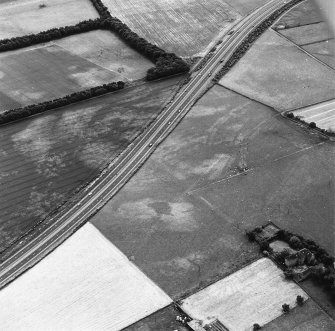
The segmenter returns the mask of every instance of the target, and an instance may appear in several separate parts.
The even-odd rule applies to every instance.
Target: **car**
[[[153,143],[151,143],[150,142],[149,147],[152,147],[153,145]]]
[[[234,30],[230,30],[228,33],[228,35],[232,35],[235,31]]]
[[[182,111],[179,109],[178,112],[179,113]]]
[[[212,74],[211,71],[208,75],[209,78]]]
[[[169,121],[168,124],[169,125],[172,123]]]
[[[224,60],[222,59],[221,58],[220,63],[223,63]]]

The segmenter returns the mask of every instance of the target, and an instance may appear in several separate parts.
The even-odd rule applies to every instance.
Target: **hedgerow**
[[[115,82],[98,86],[88,89],[70,94],[63,97],[27,106],[6,111],[0,114],[0,124],[4,124],[13,121],[50,110],[65,106],[80,101],[89,99],[93,97],[99,96],[110,92],[119,90],[124,88],[125,83],[121,81]]]

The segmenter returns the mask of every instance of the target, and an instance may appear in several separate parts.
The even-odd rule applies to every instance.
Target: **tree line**
[[[13,121],[50,110],[68,105],[80,101],[85,100],[111,92],[119,90],[124,88],[125,83],[121,81],[110,83],[73,93],[60,98],[55,99],[19,108],[8,110],[0,114],[0,124],[4,124]]]

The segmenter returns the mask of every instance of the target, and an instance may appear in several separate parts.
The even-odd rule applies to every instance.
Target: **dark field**
[[[122,331],[166,331],[168,330],[189,331],[189,328],[184,327],[180,322],[176,321],[176,317],[180,314],[171,305],[139,321],[128,327],[123,329]]]
[[[152,84],[147,84],[97,98],[43,114],[29,119],[0,127],[0,183],[1,187],[0,196],[1,213],[0,222],[0,249],[29,229],[39,220],[45,216],[68,197],[79,186],[92,179],[106,162],[112,159],[129,144],[132,139],[137,136],[144,126],[154,118],[172,95],[180,78],[176,78]]]
[[[175,130],[156,151],[143,167],[105,208],[91,220],[104,234],[128,256],[133,256],[136,264],[173,298],[177,298],[216,277],[230,273],[258,256],[257,248],[246,241],[244,231],[270,220],[283,227],[313,238],[334,254],[334,172],[335,150],[334,146],[308,134],[267,107],[216,85],[204,96]],[[239,173],[239,169],[247,167],[251,170],[245,174]]]
[[[1,53],[0,58],[0,87],[1,93],[6,97],[0,99],[0,111],[3,110],[14,108],[20,105],[27,105],[61,97],[74,92],[111,82],[120,80],[124,80],[119,73],[114,73],[87,60],[71,53],[56,45],[52,45],[46,47],[30,48],[7,53]]]
[[[262,330],[267,331],[317,331],[333,331],[335,328],[335,322],[326,314],[319,308],[315,302],[310,299],[305,302],[305,304],[301,307],[298,306],[292,310],[289,314],[285,314],[281,316],[273,321],[262,327]]]

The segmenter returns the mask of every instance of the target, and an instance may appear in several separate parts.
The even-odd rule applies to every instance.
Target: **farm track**
[[[0,287],[3,287],[39,261],[68,237],[92,215],[108,201],[122,187],[153,152],[160,143],[171,131],[173,126],[177,124],[186,114],[195,101],[205,92],[211,79],[230,58],[254,28],[265,20],[289,1],[283,1],[273,0],[256,10],[235,26],[234,33],[226,38],[218,47],[217,51],[201,70],[199,70],[175,99],[147,130],[113,163],[103,173],[100,178],[87,187],[81,200],[74,206],[67,210],[65,209],[54,218],[54,223],[42,231],[24,246],[20,248],[1,265],[0,276]]]

